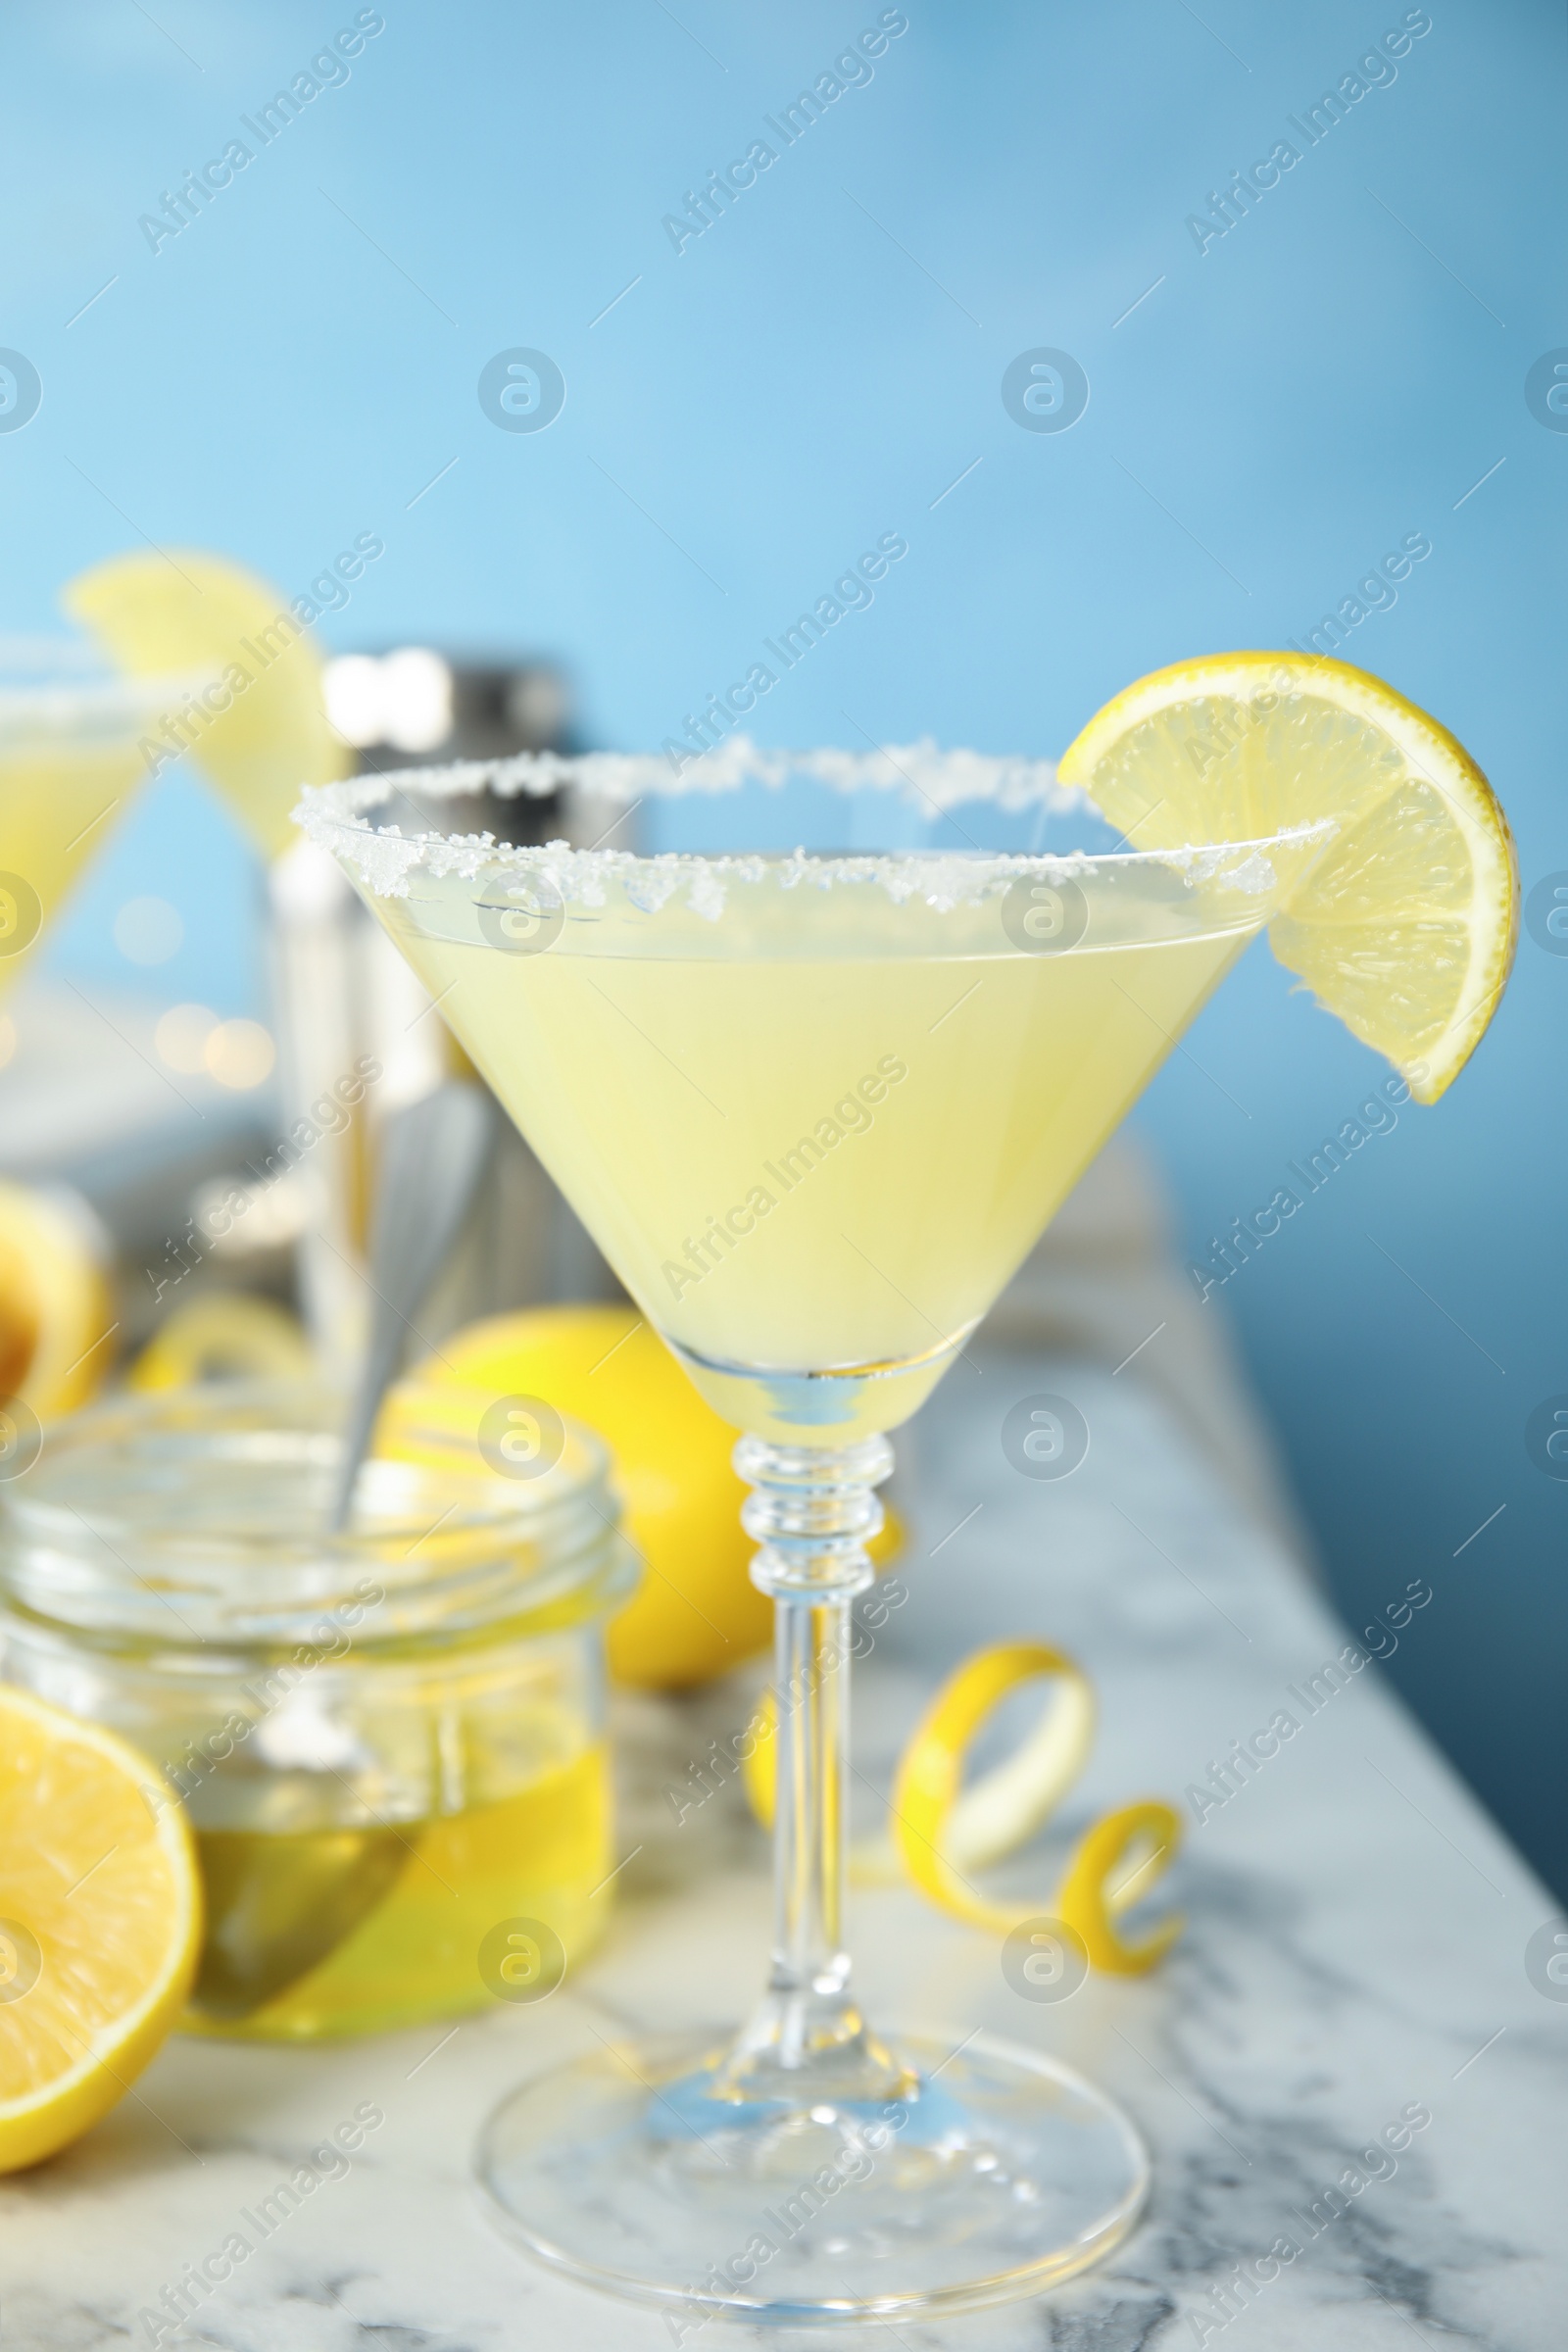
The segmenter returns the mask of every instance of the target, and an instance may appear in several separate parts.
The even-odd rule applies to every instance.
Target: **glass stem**
[[[768,1991],[724,2068],[721,2095],[737,2098],[888,2097],[904,2086],[904,2071],[870,2036],[850,1992],[850,1963],[843,1940],[852,1599],[875,1579],[865,1543],[883,1524],[874,1489],[892,1470],[892,1447],[879,1434],[847,1448],[779,1445],[748,1435],[735,1448],[735,1466],[754,1489],[742,1510],[743,1525],[761,1542],[751,1570],[754,1583],[775,1600],[775,1920]]]
[[[775,1595],[775,1711],[774,1934],[769,1992],[784,1997],[792,2032],[784,2062],[795,2063],[807,2033],[807,2009],[844,2000],[851,1967],[842,1940],[851,1621],[847,1597],[814,1606]]]

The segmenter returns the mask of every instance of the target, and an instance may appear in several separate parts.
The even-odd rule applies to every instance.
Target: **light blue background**
[[[386,29],[195,222],[154,256],[136,221],[356,14],[334,5],[79,4],[12,13],[0,40],[10,287],[0,334],[42,371],[41,413],[0,445],[6,628],[48,628],[60,581],[142,539],[231,550],[295,593],[361,530],[387,545],[324,633],[337,646],[418,640],[541,651],[570,669],[585,739],[624,747],[660,741],[884,530],[906,533],[909,556],[760,708],[757,730],[773,742],[936,739],[1054,754],[1114,688],[1187,653],[1298,637],[1409,530],[1429,533],[1434,552],[1346,651],[1437,711],[1478,755],[1514,818],[1526,884],[1568,862],[1561,781],[1565,437],[1541,428],[1522,398],[1529,364],[1568,338],[1560,270],[1561,116],[1568,35],[1546,0],[1434,0],[1432,31],[1234,230],[1200,255],[1184,220],[1406,13],[1394,1],[1127,1],[1095,9],[909,0],[909,30],[715,226],[676,257],[660,220],[879,15],[877,6],[586,0],[573,7],[386,5]],[[1529,1852],[1566,1889],[1563,1539],[1568,1494],[1526,1458],[1528,1411],[1568,1381],[1563,1348],[1561,1045],[1568,966],[1528,940],[1491,1038],[1446,1102],[1371,1143],[1226,1292],[1333,1577],[1356,1623],[1420,1574],[1436,1591],[1390,1670]],[[1381,1068],[1254,950],[1140,1114],[1176,1183],[1189,1247],[1254,1204],[1361,1100]],[[112,911],[135,890],[165,890],[184,911],[188,944],[158,985],[238,1010],[259,991],[251,879],[233,838],[190,785],[168,779],[123,834],[54,952],[72,969],[131,978],[106,938]],[[565,372],[566,408],[547,433],[498,432],[475,399],[483,363],[510,345],[541,346]],[[1093,386],[1087,415],[1062,435],[1020,431],[999,398],[1006,363],[1037,344],[1073,352]]]

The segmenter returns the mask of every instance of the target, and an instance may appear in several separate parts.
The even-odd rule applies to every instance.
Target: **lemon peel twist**
[[[884,1883],[905,1875],[940,1909],[1001,1937],[1040,1912],[1039,1904],[998,1903],[981,1894],[967,1876],[1018,1849],[1038,1833],[1078,1779],[1093,1743],[1097,1708],[1090,1679],[1067,1653],[1037,1642],[1013,1641],[985,1647],[961,1663],[938,1690],[903,1751],[892,1799],[892,1848],[854,1848],[850,1876],[859,1883]],[[1116,1809],[1092,1825],[1075,1845],[1050,1909],[1081,1938],[1092,1966],[1111,1974],[1136,1975],[1150,1970],[1175,1942],[1185,1923],[1173,1914],[1135,1941],[1121,1936],[1119,1921],[1168,1868],[1181,1840],[1181,1819],[1172,1807],[1152,1797]],[[1011,1754],[964,1788],[964,1758],[996,1707],[1022,1685],[1041,1679],[1056,1686],[1052,1705]],[[768,1692],[758,1712],[755,1742],[743,1764],[743,1782],[754,1812],[764,1827],[771,1827],[774,1796],[774,1700]]]

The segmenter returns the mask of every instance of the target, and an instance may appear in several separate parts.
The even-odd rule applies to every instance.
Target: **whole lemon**
[[[772,1606],[748,1581],[754,1544],[741,1528],[738,1514],[747,1490],[730,1465],[736,1433],[707,1405],[651,1327],[628,1304],[540,1306],[476,1322],[443,1343],[441,1354],[417,1366],[417,1377],[439,1386],[453,1381],[504,1393],[537,1396],[597,1431],[611,1449],[627,1534],[647,1565],[640,1591],[609,1628],[610,1669],[620,1683],[671,1689],[698,1684],[729,1670],[768,1642]]]

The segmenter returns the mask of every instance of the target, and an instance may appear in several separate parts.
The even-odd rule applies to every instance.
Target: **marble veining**
[[[1247,1513],[1151,1387],[1065,1361],[979,1348],[978,1376],[955,1374],[902,1444],[907,1604],[888,1619],[860,1672],[856,1741],[868,1833],[904,1734],[937,1676],[962,1648],[1022,1632],[1060,1642],[1090,1669],[1102,1704],[1095,1756],[1057,1825],[997,1879],[1014,1892],[1048,1894],[1067,1839],[1095,1809],[1152,1792],[1186,1805],[1186,1851],[1155,1898],[1189,1920],[1171,1959],[1148,1981],[1091,1979],[1068,2002],[1030,2005],[1004,1981],[994,1945],[894,1884],[857,1891],[852,1917],[860,1984],[874,2017],[1002,2033],[1068,2059],[1122,2099],[1152,2144],[1157,2183],[1146,2220],[1110,2263],[1052,2296],[968,2319],[861,2333],[924,2352],[1561,2352],[1568,2339],[1567,2004],[1545,1999],[1526,1978],[1524,1947],[1555,1907],[1411,1723],[1374,1663],[1356,1671],[1227,1802],[1202,1812],[1182,1794],[1347,1640],[1280,1538]],[[760,1980],[768,1927],[765,1851],[731,1785],[681,1820],[664,1790],[750,1707],[755,1675],[679,1705],[633,1699],[624,1708],[626,1891],[601,1953],[550,2002],[316,2052],[175,2040],[105,2125],[55,2162],[0,2185],[0,2345],[8,2352],[120,2352],[154,2341],[146,2311],[365,2101],[385,2117],[162,2342],[238,2352],[496,2352],[570,2343],[575,2352],[651,2352],[673,2341],[662,2317],[575,2289],[534,2270],[490,2229],[466,2177],[475,2129],[506,2083],[628,2023],[681,2025],[732,2016]],[[1018,1396],[1067,1392],[1095,1432],[1089,1459],[1059,1487],[1014,1475],[997,1434]],[[840,2339],[712,2325],[703,2352]],[[1412,1561],[1390,1580],[1429,1573],[1437,1612],[1447,1570]]]

